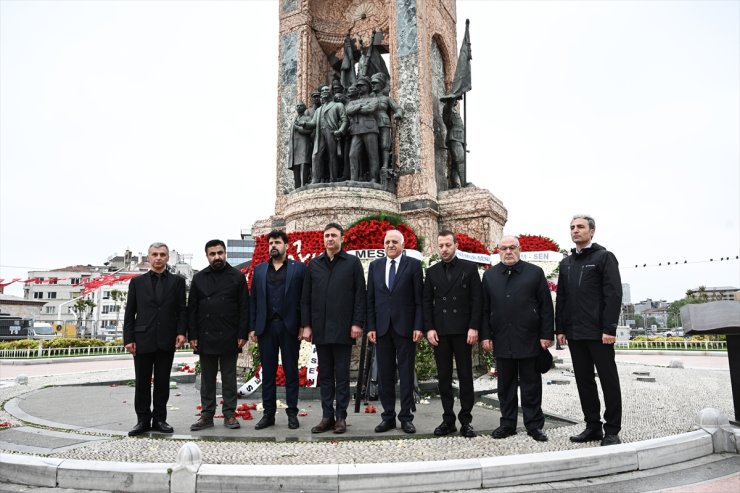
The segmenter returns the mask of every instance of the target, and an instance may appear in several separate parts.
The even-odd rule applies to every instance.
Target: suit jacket
[[[238,339],[247,339],[249,323],[249,292],[244,274],[227,263],[221,271],[214,271],[210,266],[195,274],[191,286],[188,304],[188,340],[198,339],[198,353],[203,354],[227,354],[240,352],[238,345]]]
[[[330,101],[322,104],[313,114],[311,121],[305,123],[305,128],[316,129],[314,134],[313,155],[318,153],[320,139],[324,139],[321,130],[325,129],[334,131],[339,130],[343,135],[349,127],[349,121],[343,104],[335,101]]]
[[[500,263],[486,271],[483,277],[483,316],[480,340],[493,339],[495,357],[518,359],[536,357],[540,351],[540,339],[554,340],[554,310],[551,296],[543,270],[539,267],[524,261],[520,261],[510,267]]]
[[[307,268],[303,262],[287,259],[284,299],[280,316],[290,334],[297,335],[301,322],[301,293]],[[250,311],[251,319],[250,330],[255,332],[257,336],[262,335],[269,324],[268,319],[268,308],[267,289],[269,261],[256,265],[253,274],[250,301]]]
[[[186,297],[185,279],[181,276],[168,272],[158,282],[164,282],[162,300],[155,300],[151,276],[149,272],[130,280],[124,319],[123,335],[125,344],[136,343],[136,353],[140,354],[156,352],[158,350],[175,351],[176,339],[178,335],[185,335],[187,326]]]
[[[424,287],[423,305],[424,317],[425,330],[436,330],[441,335],[467,334],[469,328],[478,329],[480,325],[481,311],[481,283],[477,266],[473,263],[456,257],[453,264],[451,281],[447,281],[444,262],[439,262],[428,269]]]
[[[365,326],[366,310],[365,278],[361,263],[358,258],[340,250],[335,256],[331,266],[325,252],[310,261],[304,280],[301,305],[302,311],[302,325],[312,326],[314,344],[354,344],[351,334],[351,325],[357,325],[361,327]]]
[[[357,135],[369,133],[379,133],[378,126],[375,115],[377,108],[377,103],[375,99],[367,97],[349,102],[346,108],[346,111],[349,118],[350,124],[349,130],[351,135]]]
[[[377,331],[378,337],[387,334],[390,327],[398,334],[405,337],[412,337],[414,330],[423,330],[422,298],[423,294],[423,276],[420,260],[403,255],[396,273],[393,289],[389,290],[386,284],[385,277],[386,265],[390,260],[386,258],[375,259],[369,266],[367,290],[367,323],[365,331]]]

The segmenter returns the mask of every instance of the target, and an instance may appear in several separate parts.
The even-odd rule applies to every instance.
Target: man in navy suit
[[[287,248],[288,238],[286,232],[275,230],[268,233],[268,246],[271,260],[257,265],[254,270],[250,297],[252,318],[250,340],[259,343],[260,358],[262,365],[262,393],[264,414],[254,428],[260,430],[275,424],[276,402],[276,373],[278,365],[278,351],[280,351],[285,378],[288,425],[291,430],[299,427],[297,402],[299,390],[298,364],[301,336],[300,326],[301,310],[300,302],[306,267],[303,263],[287,258]]]
[[[173,433],[173,428],[166,422],[170,375],[175,352],[185,341],[187,323],[185,278],[167,271],[169,251],[165,243],[154,243],[149,246],[147,258],[151,271],[130,280],[127,302],[124,318],[123,336],[125,348],[133,355],[135,372],[135,394],[134,405],[137,416],[137,425],[129,432],[129,436],[140,435],[152,429],[164,433]],[[152,376],[154,389],[152,397]]]
[[[400,378],[400,391],[401,397],[399,419],[404,433],[415,433],[412,413],[416,344],[423,336],[423,314],[422,310],[423,278],[420,260],[403,255],[404,247],[404,237],[398,230],[388,230],[384,239],[386,258],[376,259],[369,265],[367,296],[368,315],[366,330],[370,341],[376,345],[379,379],[379,395],[383,408],[382,421],[374,430],[380,434],[396,427],[395,390],[397,368]]]

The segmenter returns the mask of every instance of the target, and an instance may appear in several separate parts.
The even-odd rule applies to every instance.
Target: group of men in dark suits
[[[332,222],[323,229],[325,251],[307,265],[287,258],[287,234],[281,230],[268,233],[269,260],[255,267],[250,297],[243,274],[227,264],[224,243],[216,239],[205,244],[209,266],[194,277],[186,310],[184,278],[167,272],[168,246],[156,242],[149,247],[150,272],[131,281],[124,323],[124,345],[134,356],[136,379],[135,407],[138,421],[130,436],[153,430],[166,433],[174,431],[166,422],[166,405],[169,393],[169,374],[175,350],[187,339],[200,356],[202,372],[200,419],[190,427],[193,432],[214,426],[216,375],[221,370],[224,400],[222,406],[226,427],[236,428],[236,357],[248,339],[258,342],[262,366],[263,416],[254,428],[259,429],[275,425],[276,403],[275,377],[280,354],[285,372],[288,427],[298,428],[298,356],[301,339],[316,344],[323,417],[311,433],[345,433],[350,391],[350,360],[352,344],[365,333],[376,346],[379,392],[383,411],[375,432],[382,433],[397,427],[396,417],[405,433],[416,433],[412,417],[416,345],[425,335],[434,352],[443,409],[442,423],[433,431],[438,437],[456,432],[458,420],[462,437],[475,437],[471,413],[474,402],[471,348],[481,340],[485,350],[493,351],[497,361],[501,422],[491,435],[498,440],[516,434],[518,387],[526,432],[536,441],[545,441],[541,380],[535,360],[554,340],[554,312],[543,269],[521,260],[518,238],[504,235],[498,248],[502,262],[486,271],[482,282],[475,264],[457,257],[457,240],[453,231],[441,230],[436,241],[441,261],[431,266],[423,279],[421,261],[404,254],[404,237],[398,230],[387,231],[384,240],[385,257],[374,260],[369,267],[366,289],[362,263],[342,249],[343,226]],[[570,339],[578,390],[587,424],[586,431],[571,438],[575,443],[601,439],[604,446],[619,443],[621,399],[613,349],[617,310],[613,306],[622,293],[615,256],[591,241],[595,227],[592,218],[577,216],[570,225],[577,250],[561,264],[557,323],[560,342]],[[598,396],[593,378],[594,364],[599,371],[606,398],[606,437],[602,434]],[[454,414],[453,363],[458,373],[460,411]],[[400,381],[400,410],[396,413],[396,373]],[[150,377],[154,374],[154,405],[152,411]],[[598,314],[584,321],[583,311]]]

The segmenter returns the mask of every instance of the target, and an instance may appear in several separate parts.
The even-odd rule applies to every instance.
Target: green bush
[[[79,347],[98,346],[104,346],[107,344],[103,341],[98,339],[82,338],[57,338],[49,341],[45,341],[44,347],[53,348]]]
[[[418,380],[421,381],[431,380],[435,378],[437,374],[436,364],[434,358],[433,348],[424,336],[417,346],[416,359],[415,366]]]
[[[0,349],[6,349],[10,350],[15,349],[34,349],[38,348],[39,342],[38,340],[28,339],[20,339],[16,340],[0,342]]]
[[[123,346],[123,339],[121,338],[117,338],[117,339],[105,343],[106,346]]]

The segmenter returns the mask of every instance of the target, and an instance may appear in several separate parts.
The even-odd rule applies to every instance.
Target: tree
[[[682,325],[680,314],[680,308],[688,304],[700,304],[708,302],[709,300],[705,292],[701,292],[704,288],[703,286],[699,288],[700,293],[699,296],[695,297],[689,294],[690,289],[685,298],[673,302],[669,305],[668,312],[667,327],[670,328],[681,327]]]
[[[79,298],[70,309],[78,318],[78,326],[81,330],[81,333],[84,337],[85,333],[85,329],[84,325],[87,320],[87,317],[91,314],[93,309],[97,306],[94,302],[86,298]]]
[[[116,329],[118,332],[119,326],[120,316],[120,312],[125,309],[126,302],[127,298],[127,292],[115,289],[111,290],[111,297],[115,303],[116,319]]]

